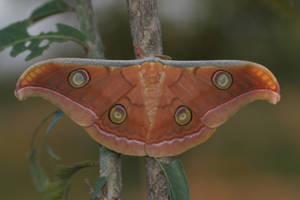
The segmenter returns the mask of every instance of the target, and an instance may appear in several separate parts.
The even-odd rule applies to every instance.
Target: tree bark
[[[93,11],[91,0],[64,0],[68,3],[74,8],[75,12],[77,15],[80,25],[80,29],[87,39],[88,48],[87,57],[92,58],[104,59],[104,55],[103,46],[95,18]]]
[[[136,51],[135,52],[136,57],[149,56],[160,55],[163,53],[161,31],[161,27],[158,14],[158,0],[127,0],[128,8],[128,12],[133,43],[133,45],[138,47],[142,52]],[[168,183],[164,174],[159,165],[155,159],[150,157],[145,157],[146,176],[147,194],[147,200],[166,200],[170,199]],[[172,158],[160,158],[159,160],[163,162],[170,162]]]
[[[66,0],[74,9],[78,17],[80,24],[80,29],[85,35],[87,39],[88,49],[87,56],[90,58],[98,58],[103,59],[104,57],[103,47],[94,16],[91,0]],[[100,176],[107,178],[107,183],[105,189],[102,194],[101,200],[117,200],[121,199],[122,180],[121,173],[121,158],[119,154],[108,149],[99,144],[99,154],[100,158],[99,163],[100,168],[99,172]]]
[[[162,45],[161,28],[159,19],[158,14],[158,7],[157,0],[127,0],[128,7],[128,11],[133,45],[137,45],[143,52],[147,56],[162,54],[163,50],[162,49]],[[136,52],[136,57],[140,57],[139,56]]]

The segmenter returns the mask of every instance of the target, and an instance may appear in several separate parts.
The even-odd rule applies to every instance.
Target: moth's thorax
[[[158,62],[145,62],[141,64],[140,77],[142,86],[144,90],[144,100],[146,112],[148,116],[150,127],[150,129],[156,113],[158,104],[161,96],[162,87],[165,76],[164,65]]]

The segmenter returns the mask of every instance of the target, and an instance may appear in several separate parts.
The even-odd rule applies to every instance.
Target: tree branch
[[[132,38],[134,45],[138,45],[142,50],[145,56],[149,56],[153,55],[162,54],[162,45],[161,28],[159,19],[158,14],[158,9],[157,0],[127,0],[130,25]],[[137,53],[135,57],[138,57]]]
[[[96,22],[95,18],[94,17],[93,10],[91,2],[91,0],[64,0],[68,3],[74,8],[76,14],[77,14],[80,25],[80,29],[85,35],[87,39],[88,48],[89,48],[87,57],[92,58],[104,58],[104,54],[102,42],[100,36]]]
[[[103,47],[94,16],[92,7],[91,0],[65,0],[72,5],[78,17],[80,23],[80,27],[81,31],[85,34],[87,38],[88,49],[88,57],[93,58],[104,58]],[[105,191],[101,200],[102,200],[104,196],[104,200],[119,200],[120,198],[122,185],[121,174],[121,161],[120,154],[109,150],[99,144],[100,164],[99,162],[100,168],[99,175],[107,178],[107,186],[106,184],[107,191]]]
[[[106,148],[100,145],[99,144],[100,154],[100,176],[105,176],[107,179],[107,190],[104,195],[105,196],[105,200],[120,200],[121,198],[122,183],[121,168],[121,155]]]
[[[161,29],[158,14],[158,5],[157,0],[127,0],[131,32],[133,43],[133,45],[137,45],[141,49],[144,56],[150,56],[155,55],[162,54],[163,50],[162,45]],[[146,164],[145,162],[146,170],[147,192],[147,200],[167,200],[170,198],[169,193],[168,183],[163,172],[160,167],[156,160],[150,157],[146,157]],[[171,162],[171,158],[160,158],[159,160],[167,163]],[[135,51],[136,57],[142,56]]]

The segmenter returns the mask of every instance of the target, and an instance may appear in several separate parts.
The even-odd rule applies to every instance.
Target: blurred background
[[[281,86],[282,101],[277,105],[273,106],[264,102],[256,102],[247,106],[226,123],[220,127],[208,141],[178,157],[183,162],[190,186],[191,200],[241,200],[266,199],[279,200],[283,199],[296,200],[300,199],[300,82],[299,78],[300,68],[299,64],[300,52],[300,2],[296,0],[162,0],[159,4],[165,54],[177,60],[243,59],[260,63],[268,67],[277,77]],[[35,98],[22,102],[17,101],[13,93],[17,78],[30,64],[47,58],[60,57],[83,57],[82,50],[78,45],[70,42],[52,45],[43,55],[29,62],[25,62],[26,52],[15,58],[9,56],[9,49],[0,52],[0,154],[1,161],[0,180],[0,199],[40,199],[40,194],[35,191],[29,168],[28,157],[31,134],[42,118],[57,108],[39,98]],[[134,59],[128,21],[126,1],[114,0],[93,0],[98,20],[98,25],[104,45],[107,59]],[[62,157],[62,161],[56,162],[50,159],[44,149],[40,150],[38,155],[49,174],[53,174],[55,164],[70,164],[84,160],[98,160],[97,144],[78,126],[65,117],[53,128],[50,140],[55,152]],[[123,156],[123,200],[138,200],[145,199],[145,171],[143,158]],[[27,18],[32,10],[48,1],[38,0],[0,0],[0,30],[13,22]],[[97,177],[97,169],[84,169],[72,179],[71,200],[88,199],[88,190],[83,181],[87,177],[94,184]],[[30,33],[37,34],[41,31],[55,30],[55,25],[58,21],[78,28],[76,17],[71,13],[66,13],[43,20],[29,29]],[[38,144],[42,148],[42,136]],[[45,132],[45,126],[41,133]]]

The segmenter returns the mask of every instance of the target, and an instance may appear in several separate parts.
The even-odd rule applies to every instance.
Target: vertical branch
[[[162,43],[161,30],[160,23],[158,15],[158,0],[127,0],[131,32],[133,44],[138,46],[142,51],[145,56],[149,56],[153,55],[162,54]],[[156,160],[150,157],[145,157],[146,161],[145,165],[146,169],[147,193],[147,200],[169,200],[169,192],[168,183],[163,172],[160,167]],[[170,162],[172,158],[161,158],[160,161],[165,162]],[[136,53],[136,57],[141,56]]]
[[[146,172],[146,180],[147,196],[147,200],[169,200],[170,198],[170,193],[168,183],[164,173],[161,168],[157,161],[154,158],[148,157],[145,158],[146,164],[145,162]],[[170,157],[166,157],[164,158],[158,158],[159,161],[166,163],[170,163],[173,159]]]
[[[88,52],[88,57],[93,58],[104,58],[103,47],[94,16],[92,7],[91,0],[66,0],[74,9],[78,17],[80,24],[80,28],[82,32],[86,35],[87,39],[87,43],[89,48],[87,54]],[[121,174],[121,161],[120,154],[109,150],[99,144],[100,163],[99,164],[100,168],[99,175],[107,178],[107,191],[104,192],[104,200],[119,200],[121,192],[122,185]]]
[[[102,42],[99,34],[95,18],[94,17],[93,10],[91,2],[91,0],[66,0],[67,3],[71,4],[77,14],[80,25],[80,29],[85,35],[87,39],[88,48],[88,53],[87,57],[92,58],[104,58],[104,54]]]
[[[103,200],[117,200],[121,199],[122,182],[121,169],[121,155],[106,148],[100,145],[99,144],[100,156],[100,175],[103,176],[107,177],[107,191],[105,195],[104,193],[105,199]]]
[[[131,32],[133,44],[139,46],[145,55],[145,56],[149,56],[153,55],[162,54],[163,50],[162,49],[162,45],[161,28],[159,19],[158,14],[158,9],[157,0],[127,0],[129,17]],[[138,57],[138,55],[135,56]]]

